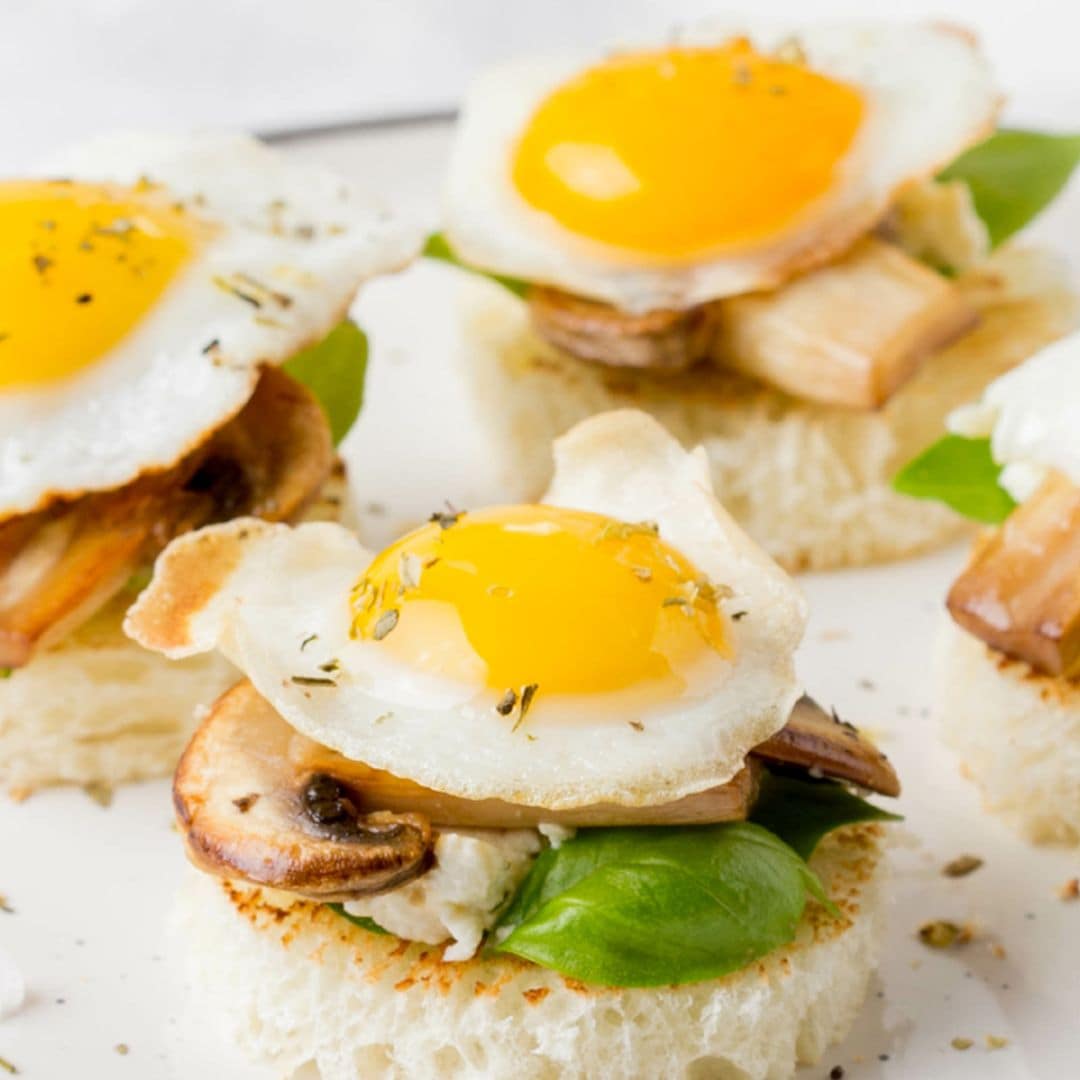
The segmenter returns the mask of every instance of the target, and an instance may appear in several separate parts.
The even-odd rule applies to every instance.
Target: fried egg
[[[792,658],[806,622],[803,599],[788,577],[741,532],[713,496],[703,454],[686,452],[655,421],[636,411],[601,414],[577,426],[556,444],[556,478],[541,504],[444,512],[373,557],[346,529],[325,523],[291,528],[246,520],[206,529],[177,541],[160,557],[153,582],[129,614],[127,629],[140,643],[178,657],[219,647],[296,730],[347,756],[447,793],[558,809],[600,803],[656,805],[727,781],[742,768],[746,752],[783,726],[799,693]]]
[[[647,42],[606,55],[564,55],[510,62],[482,77],[467,95],[445,193],[444,228],[457,254],[474,266],[606,301],[628,311],[686,307],[722,297],[774,287],[793,274],[836,257],[877,223],[903,186],[932,175],[992,128],[1000,97],[974,43],[960,31],[939,25],[852,23],[801,28],[704,26],[682,35],[678,43]]]
[[[277,364],[326,335],[344,315],[360,283],[371,275],[400,267],[416,251],[417,234],[331,174],[292,165],[258,142],[242,136],[169,137],[118,136],[79,147],[56,161],[41,178],[0,181],[0,518],[33,510],[56,498],[119,487],[144,472],[169,467],[244,406],[264,365]]]

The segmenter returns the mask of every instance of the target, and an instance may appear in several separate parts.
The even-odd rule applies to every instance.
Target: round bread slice
[[[106,786],[171,773],[197,722],[196,707],[212,701],[237,679],[237,669],[216,653],[176,663],[139,646],[123,635],[122,620],[133,595],[125,590],[55,647],[41,651],[32,661],[0,680],[0,784],[13,798],[22,798],[49,784],[90,784]]]
[[[947,619],[940,633],[937,658],[938,710],[944,739],[961,757],[963,773],[977,784],[988,810],[1001,814],[1032,842],[1080,843],[1080,683],[1038,673],[1025,662],[1004,656]]]
[[[478,408],[489,414],[524,490],[542,491],[550,477],[551,440],[591,414],[630,406],[648,411],[687,447],[705,446],[717,496],[748,533],[789,571],[861,565],[904,557],[939,546],[971,529],[967,522],[940,504],[914,500],[894,493],[890,482],[899,469],[939,437],[948,412],[978,397],[987,383],[1074,327],[1078,308],[1063,265],[1051,256],[1028,249],[1004,249],[957,283],[981,316],[976,328],[928,359],[914,377],[879,410],[853,410],[804,402],[731,372],[698,368],[679,374],[655,375],[580,361],[541,340],[530,327],[526,307],[506,291],[482,279],[461,290],[465,338],[471,342],[468,378]]]
[[[125,782],[170,775],[197,725],[200,708],[214,701],[240,678],[234,667],[217,652],[175,661],[140,646],[125,635],[121,624],[138,591],[129,587],[122,590],[88,620],[55,645],[37,653],[29,664],[0,678],[0,790],[19,800],[48,785],[69,784],[109,787]],[[328,480],[319,498],[305,510],[304,520],[332,520],[340,517],[346,492],[344,472],[340,467]]]
[[[122,782],[169,774],[197,723],[196,708],[213,700],[238,678],[234,667],[216,653],[173,662],[134,643],[124,635],[121,624],[133,594],[125,590],[58,645],[38,653],[27,667],[16,669],[0,682],[0,787],[18,799],[43,786],[66,783],[109,787]]]
[[[846,918],[838,922],[811,904],[794,943],[723,979],[675,987],[632,989],[590,987],[510,956],[480,957],[460,964],[442,961],[442,947],[414,945],[357,928],[325,906],[196,874],[181,894],[176,921],[193,999],[243,1053],[285,1077],[355,1080],[357,1076],[566,1078],[602,1075],[606,1078],[736,1076],[745,1080],[789,1077],[798,1063],[813,1063],[848,1031],[865,995],[883,940],[885,875],[881,826],[861,825],[838,830],[821,844],[811,863]]]

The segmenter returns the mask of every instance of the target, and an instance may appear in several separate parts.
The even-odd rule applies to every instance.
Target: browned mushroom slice
[[[278,521],[296,516],[315,495],[331,470],[333,455],[328,426],[318,402],[301,386],[278,369],[267,369],[245,408],[198,450],[165,472],[143,476],[118,490],[96,493],[0,524],[0,667],[18,667],[28,662],[35,648],[49,646],[89,616],[176,535],[204,524],[250,513]]]
[[[431,826],[474,828],[523,828],[546,824],[585,826],[706,823],[745,819],[757,795],[758,767],[752,763],[727,784],[660,807],[594,806],[558,811],[491,800],[469,800],[441,793],[345,758],[296,733],[248,682],[242,682],[216,702],[182,759],[174,783],[175,803],[191,859],[206,870],[323,899],[362,895],[390,888],[424,871],[433,845]],[[398,829],[392,838],[374,831],[375,827]]]
[[[839,260],[806,273],[772,293],[732,298],[718,305],[720,323],[715,339],[715,361],[771,384],[799,398],[850,408],[867,409],[881,407],[916,371],[925,358],[975,325],[977,314],[953,283],[882,240],[868,236]]]
[[[311,392],[278,368],[267,368],[263,374],[250,401],[234,420],[218,431],[205,450],[200,469],[184,486],[187,493],[203,492],[212,496],[211,518],[197,522],[201,524],[248,515],[256,516],[272,521],[291,520],[313,500],[332,471],[334,455],[328,422],[321,406]]]
[[[976,549],[969,564],[955,582],[948,596],[949,611],[960,626],[1006,655],[1025,660],[1037,670],[1049,675],[1073,677],[1080,671],[1080,488],[1056,473]]]
[[[558,347],[580,358],[611,366],[649,369],[658,372],[678,372],[709,354],[714,320],[711,307],[701,306],[684,311],[656,310],[637,315],[625,313],[610,305],[541,287],[533,287],[528,296],[531,318],[539,335]]]
[[[389,890],[423,873],[430,866],[434,838],[428,821],[417,812],[361,811],[339,779],[323,773],[297,772],[289,749],[295,733],[245,681],[218,700],[181,758],[174,780],[174,802],[189,856],[200,867],[215,874],[279,888],[324,901],[343,900]]]
[[[436,825],[472,828],[524,828],[547,824],[578,827],[703,824],[745,819],[757,796],[759,770],[752,761],[729,782],[660,806],[624,806],[602,803],[561,810],[510,803],[496,799],[471,800],[442,793],[348,759],[299,735],[293,744],[294,772],[306,774],[313,770],[336,777],[346,784],[360,808],[382,808],[396,811],[417,810]]]
[[[785,727],[765,742],[754,748],[752,755],[766,762],[799,767],[825,777],[847,781],[887,796],[897,796],[901,793],[898,777],[886,757],[851,725],[826,712],[808,696],[803,696],[797,703]]]
[[[682,311],[662,309],[634,315],[603,303],[536,286],[529,294],[530,314],[538,334],[578,358],[610,365],[673,374],[704,358],[772,385],[798,398],[848,408],[867,409],[881,407],[916,371],[925,358],[975,325],[977,314],[954,283],[916,261],[898,247],[874,237],[866,237],[839,259],[792,279],[775,291],[728,298]]]
[[[441,793],[346,758],[299,734],[244,680],[216,702],[181,759],[174,782],[174,800],[190,859],[207,871],[324,900],[341,900],[389,890],[423,873],[432,864],[433,826],[508,829],[553,824],[575,827],[702,824],[745,819],[756,798],[762,760],[814,770],[894,796],[900,788],[889,763],[851,728],[834,720],[807,699],[799,703],[786,729],[756,750],[745,768],[727,784],[660,806],[630,807],[601,804],[557,811],[494,800],[471,800]]]

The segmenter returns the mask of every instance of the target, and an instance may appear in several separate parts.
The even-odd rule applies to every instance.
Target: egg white
[[[392,667],[375,643],[350,639],[349,592],[372,558],[352,535],[338,525],[277,526],[246,520],[209,528],[176,541],[159,559],[154,580],[129,614],[127,629],[140,643],[178,657],[218,647],[297,731],[350,757],[444,792],[475,799],[494,798],[551,808],[607,803],[657,805],[727,781],[743,766],[746,752],[783,726],[799,693],[792,658],[805,624],[804,600],[789,578],[743,534],[712,495],[704,456],[684,451],[656,422],[636,411],[603,414],[579,425],[556,444],[556,477],[544,502],[630,521],[656,520],[662,537],[712,581],[733,589],[722,610],[745,614],[725,621],[732,650],[730,658],[718,657],[681,697],[635,711],[626,701],[615,711],[584,695],[557,708],[540,693],[520,726],[495,711],[491,691],[479,686],[445,685],[404,667]],[[187,585],[194,599],[183,621],[169,614]],[[190,587],[190,575],[205,572],[214,585]]]
[[[0,519],[35,509],[57,497],[120,487],[146,471],[168,467],[201,443],[246,404],[263,366],[278,364],[326,335],[345,315],[359,285],[373,275],[401,267],[417,252],[420,234],[329,172],[294,165],[252,138],[234,135],[149,137],[128,135],[100,139],[55,158],[41,174],[132,185],[144,177],[166,186],[169,197],[188,203],[193,213],[217,226],[213,239],[195,253],[148,314],[110,352],[70,378],[0,393]],[[241,273],[289,296],[291,304],[258,310],[213,282]]]
[[[992,129],[1001,99],[988,68],[971,37],[951,27],[880,22],[822,23],[808,27],[753,22],[694,25],[679,35],[678,44],[702,46],[746,35],[759,51],[770,51],[789,41],[797,41],[813,70],[860,87],[867,101],[864,123],[840,171],[837,185],[781,234],[731,252],[695,258],[676,265],[660,265],[577,235],[527,204],[511,182],[511,163],[517,142],[534,111],[552,91],[584,69],[603,60],[603,54],[580,52],[517,60],[496,67],[478,79],[467,94],[444,193],[444,228],[457,254],[474,266],[604,301],[630,312],[667,308],[679,309],[732,295],[775,287],[793,274],[835,258],[879,221],[903,186],[931,176]],[[669,45],[671,40],[626,42],[630,48],[654,48]]]

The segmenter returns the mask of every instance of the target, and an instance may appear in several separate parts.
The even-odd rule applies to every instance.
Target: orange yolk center
[[[649,525],[626,525],[596,514],[542,506],[522,506],[487,510],[428,524],[400,540],[377,557],[352,593],[353,636],[375,641],[397,659],[431,674],[503,691],[537,685],[541,694],[582,694],[614,692],[649,683],[674,693],[686,685],[688,671],[710,653],[728,655],[724,618],[718,606],[724,591],[709,583]]]
[[[194,224],[181,209],[151,200],[152,189],[132,190],[62,181],[1,181],[0,194],[0,389],[33,386],[69,376],[98,360],[125,337],[152,308],[194,250]]]
[[[744,39],[713,48],[673,48],[618,56],[577,76],[551,93],[533,114],[517,146],[512,165],[512,182],[529,204],[579,236],[661,260],[687,258],[710,252],[749,246],[778,234],[829,191],[861,125],[864,103],[856,88],[814,72],[803,65],[756,53]]]

